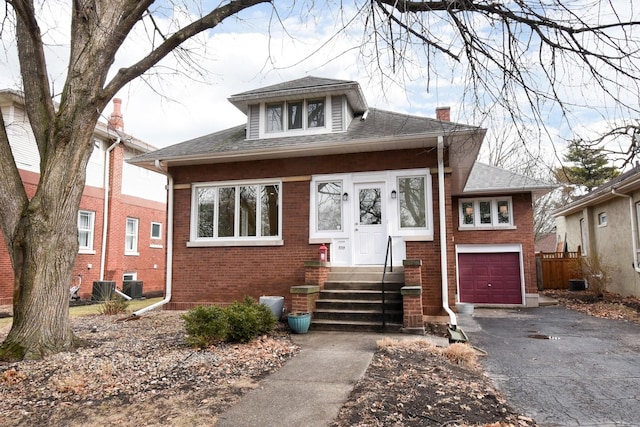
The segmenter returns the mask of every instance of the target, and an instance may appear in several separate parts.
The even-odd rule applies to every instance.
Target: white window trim
[[[127,217],[125,225],[125,255],[135,256],[139,255],[138,249],[139,239],[139,219],[135,218]],[[135,234],[129,234],[127,225],[130,221],[134,221],[135,225]],[[134,238],[134,249],[127,249],[127,237],[130,236]]]
[[[259,137],[263,139],[287,136],[309,135],[318,134],[324,134],[328,132],[332,129],[332,123],[331,96],[319,96],[317,97],[305,97],[281,101],[283,109],[283,116],[282,131],[267,131],[267,106],[278,104],[278,102],[269,102],[260,104]],[[324,126],[318,127],[308,128],[307,105],[308,101],[320,100],[324,98],[325,110],[325,117]],[[303,102],[303,125],[301,129],[288,129],[288,101],[293,102]]]
[[[79,246],[78,254],[95,254],[96,252],[93,247],[93,244],[95,232],[95,211],[84,210],[82,209],[78,211],[78,216],[77,220],[79,223],[79,218],[81,213],[86,213],[90,214],[90,224],[88,232],[89,232],[89,246],[83,247]],[[80,231],[78,223],[78,232]]]
[[[514,220],[514,213],[512,197],[509,196],[505,197],[479,198],[466,198],[458,200],[459,226],[458,228],[460,231],[465,230],[493,230],[498,229],[502,230],[507,229],[517,229]],[[506,224],[500,224],[498,221],[498,201],[508,201],[510,214],[510,222]],[[487,202],[487,201],[491,202],[491,208],[492,224],[480,224],[480,202]],[[473,203],[474,219],[474,224],[464,224],[464,214],[462,204],[472,202]]]
[[[122,280],[125,281],[125,280],[136,281],[137,279],[137,272],[125,272],[124,274],[123,272]],[[126,276],[131,276],[131,278],[130,279],[126,279]]]
[[[408,170],[400,170],[390,172],[391,178],[391,187],[388,192],[395,191],[397,195],[396,199],[390,199],[390,208],[395,209],[397,218],[396,227],[393,231],[395,235],[404,237],[406,241],[410,241],[433,240],[434,236],[433,217],[433,208],[432,179],[429,169],[410,169]],[[413,177],[425,177],[425,190],[426,206],[425,217],[426,227],[410,227],[402,228],[400,224],[400,218],[399,187],[398,182],[400,178],[410,178]]]
[[[586,221],[584,217],[583,217],[579,219],[579,223],[580,241],[581,245],[580,247],[582,256],[586,256],[587,254],[587,239],[588,239],[586,227]]]
[[[185,245],[189,247],[260,246],[280,246],[285,244],[282,238],[282,228],[283,206],[282,201],[283,187],[282,180],[248,180],[218,181],[192,184],[190,227],[190,239]],[[214,187],[245,186],[251,186],[254,185],[276,185],[279,187],[278,202],[279,213],[278,218],[278,236],[259,236],[225,237],[221,238],[217,237],[197,237],[198,221],[198,202],[197,193],[199,188]],[[214,231],[216,228],[218,207],[216,198],[216,204],[214,208]],[[238,221],[237,212],[234,221]]]
[[[405,241],[430,241],[434,240],[432,178],[428,168],[421,169],[411,169],[375,172],[313,175],[310,183],[309,244],[327,243],[333,239],[343,239],[350,236],[349,226],[354,222],[352,209],[355,195],[351,194],[354,182],[379,181],[384,181],[387,188],[387,193],[385,197],[386,208],[389,212],[393,211],[395,219],[389,228],[389,234],[394,237],[401,237]],[[420,228],[400,228],[398,199],[391,199],[391,190],[397,190],[398,178],[413,177],[416,176],[425,177],[426,204],[426,227]],[[343,181],[343,191],[349,194],[348,201],[343,202],[343,221],[342,230],[317,231],[316,192],[317,183],[327,181]]]
[[[151,222],[150,233],[150,238],[153,240],[161,240],[162,238],[162,223],[154,221]],[[159,227],[159,236],[154,236],[153,231],[154,225],[158,225]]]
[[[606,227],[607,225],[608,217],[606,212],[600,212],[598,215],[598,227]],[[602,221],[602,219],[604,216],[604,221]]]

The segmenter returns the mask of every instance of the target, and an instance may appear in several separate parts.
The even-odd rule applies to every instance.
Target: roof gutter
[[[165,295],[164,299],[156,303],[141,309],[133,313],[132,316],[139,316],[149,311],[165,305],[171,300],[172,294],[172,269],[173,247],[173,216],[174,206],[173,202],[174,196],[174,181],[171,175],[161,167],[160,160],[155,160],[156,171],[168,177],[168,193],[167,204],[168,208],[167,213],[167,234],[166,243],[167,247],[166,258],[166,272]]]
[[[450,326],[454,331],[457,327],[457,321],[456,316],[449,306],[448,289],[448,269],[447,246],[448,240],[446,230],[446,210],[445,195],[444,172],[444,137],[440,135],[437,142],[438,172],[438,193],[440,233],[441,265],[442,301],[442,307],[448,313],[450,321]]]
[[[632,264],[635,272],[640,273],[640,269],[637,262],[637,250],[638,250],[636,238],[636,234],[637,232],[636,227],[636,223],[634,220],[635,213],[634,210],[634,204],[633,197],[627,194],[618,193],[615,188],[612,188],[611,193],[612,195],[625,198],[628,198],[629,202],[630,221],[631,227],[632,252],[633,260]]]

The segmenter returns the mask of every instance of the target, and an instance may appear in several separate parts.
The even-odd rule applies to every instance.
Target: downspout
[[[139,316],[149,311],[164,305],[171,300],[172,284],[172,263],[173,241],[173,210],[174,184],[173,177],[161,167],[159,159],[155,161],[155,166],[158,172],[168,177],[168,192],[167,203],[168,207],[167,214],[167,236],[166,243],[167,247],[166,258],[166,273],[165,296],[163,300],[132,313],[132,316]]]
[[[637,262],[637,252],[636,227],[636,223],[634,220],[635,214],[634,209],[634,205],[632,196],[626,194],[618,193],[614,188],[610,191],[615,196],[628,198],[629,202],[630,217],[631,229],[631,233],[633,256],[633,263],[634,270],[638,273],[640,273],[640,269]]]
[[[110,172],[110,152],[122,141],[119,135],[116,140],[112,145],[108,147],[105,153],[105,165],[103,177],[104,181],[104,196],[103,219],[103,227],[100,264],[100,273],[99,280],[104,282],[104,274],[106,261],[107,233],[109,219],[108,212]],[[127,300],[131,300],[132,298],[120,291],[114,287],[114,292],[118,295]]]
[[[438,168],[439,213],[440,233],[441,265],[442,301],[442,306],[449,316],[451,328],[455,330],[457,326],[457,320],[455,314],[449,306],[448,293],[448,273],[447,242],[448,240],[446,230],[446,212],[444,174],[444,136],[438,136],[437,146]]]

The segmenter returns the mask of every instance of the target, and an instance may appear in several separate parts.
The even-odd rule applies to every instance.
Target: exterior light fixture
[[[342,199],[344,201],[348,201],[348,194],[346,191],[344,194],[343,192]]]
[[[391,198],[394,199],[398,198],[397,197],[397,193],[396,190],[392,190],[391,194]]]

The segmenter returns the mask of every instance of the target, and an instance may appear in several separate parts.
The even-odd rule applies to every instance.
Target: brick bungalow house
[[[403,323],[406,329],[421,328],[424,320],[448,318],[455,324],[454,302],[527,306],[538,305],[535,271],[532,203],[535,192],[548,192],[549,185],[475,162],[485,134],[485,129],[451,122],[448,108],[438,109],[435,119],[369,108],[358,82],[307,77],[230,96],[229,101],[247,115],[247,123],[141,155],[129,161],[150,169],[160,167],[169,174],[169,256],[167,309],[188,309],[199,304],[225,304],[248,296],[283,295],[286,309],[314,311],[314,326],[353,328],[380,320],[382,267],[388,265],[386,298],[390,324]]]
[[[128,164],[124,160],[157,149],[124,133],[120,100],[115,99],[113,113],[108,123],[98,123],[94,135],[94,150],[87,168],[86,184],[78,215],[78,234],[80,246],[74,270],[72,284],[82,283],[78,295],[85,300],[92,297],[93,281],[115,281],[118,289],[122,289],[123,280],[142,281],[142,291],[148,295],[161,295],[164,291],[166,255],[166,176]],[[0,104],[12,151],[28,196],[35,194],[39,179],[39,155],[24,107],[23,93],[10,90],[0,90]],[[3,241],[0,247],[0,305],[12,303],[14,277],[6,247]]]

